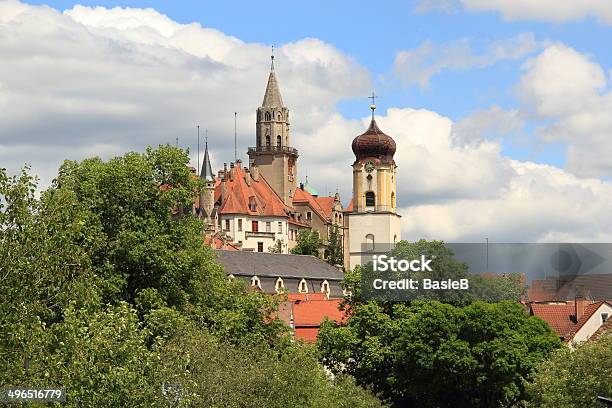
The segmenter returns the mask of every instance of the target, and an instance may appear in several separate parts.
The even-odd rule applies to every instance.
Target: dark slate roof
[[[207,181],[215,181],[215,177],[213,172],[212,169],[211,163],[208,151],[208,144],[206,140],[204,158],[202,164],[201,170],[200,177],[201,178]]]
[[[224,267],[226,274],[247,276],[270,277],[295,278],[316,279],[332,281],[339,281],[343,279],[343,272],[320,259],[313,256],[305,255],[281,254],[240,251],[235,251],[215,250],[218,260]]]

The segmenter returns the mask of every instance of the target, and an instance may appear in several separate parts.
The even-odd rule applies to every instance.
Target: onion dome
[[[392,138],[381,131],[377,125],[373,118],[366,132],[356,137],[352,143],[352,149],[355,155],[357,162],[366,158],[376,158],[385,163],[393,162],[393,157],[396,150],[396,143]]]

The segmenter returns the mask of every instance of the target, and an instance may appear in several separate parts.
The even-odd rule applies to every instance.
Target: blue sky
[[[214,28],[247,42],[279,45],[310,37],[318,38],[333,45],[370,70],[378,95],[377,106],[383,110],[392,106],[430,109],[456,120],[494,104],[508,110],[516,106],[515,85],[521,74],[521,66],[526,59],[504,60],[486,67],[454,70],[444,70],[433,76],[425,89],[415,85],[404,86],[393,75],[393,66],[396,54],[403,50],[414,50],[427,41],[439,46],[465,41],[476,55],[484,52],[488,44],[525,33],[532,33],[537,41],[561,42],[592,58],[594,62],[606,67],[612,66],[612,53],[608,52],[612,36],[612,28],[592,18],[559,23],[536,21],[506,21],[494,12],[475,13],[457,9],[451,12],[415,12],[416,1],[357,2],[346,0],[273,3],[245,1],[237,2],[201,1],[133,1],[83,0],[78,2],[68,1],[30,1],[31,4],[46,4],[61,10],[72,8],[76,4],[91,6],[153,8],[180,23],[199,22],[202,26]],[[518,159],[528,159],[543,163],[563,166],[563,144],[558,143],[536,149],[507,142],[503,144],[505,154]],[[367,110],[368,101],[365,94],[363,99],[344,100],[338,103],[338,111],[348,118],[361,118]]]

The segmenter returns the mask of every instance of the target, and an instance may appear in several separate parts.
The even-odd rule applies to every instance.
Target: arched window
[[[266,146],[269,147],[271,146],[271,139],[270,135],[266,135]]]
[[[257,276],[253,276],[251,279],[251,286],[255,286],[261,289],[261,284],[260,280]]]
[[[307,283],[305,279],[301,279],[301,280],[298,285],[298,292],[301,293],[308,293],[308,287]]]
[[[284,285],[284,281],[281,279],[283,278],[278,277],[275,284],[275,289],[277,293],[281,293],[284,292],[285,287]]]
[[[321,293],[325,293],[327,298],[330,294],[330,286],[327,280],[324,280],[321,284]]]
[[[266,112],[265,115],[265,121],[269,121],[271,120],[271,116],[270,112]]]
[[[257,111],[257,120],[258,122],[261,121],[261,112],[259,111]]]
[[[368,251],[373,251],[374,249],[375,242],[374,241],[374,235],[372,234],[367,234],[365,237],[365,249]]]
[[[282,113],[279,111],[277,114],[277,120],[280,121],[282,120]]]
[[[277,137],[277,147],[281,147],[282,143],[282,138],[279,134]]]
[[[365,199],[366,203],[365,202],[366,207],[373,207],[376,205],[375,194],[375,193],[371,191],[367,191],[365,195]]]
[[[396,206],[396,201],[395,194],[393,191],[391,194],[391,205],[394,210]]]

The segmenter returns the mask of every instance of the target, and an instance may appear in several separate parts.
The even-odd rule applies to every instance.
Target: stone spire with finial
[[[275,73],[274,66],[274,47],[272,47],[271,62],[271,68],[267,85],[262,105],[262,107],[267,107],[280,108],[284,107],[278,84]]]

